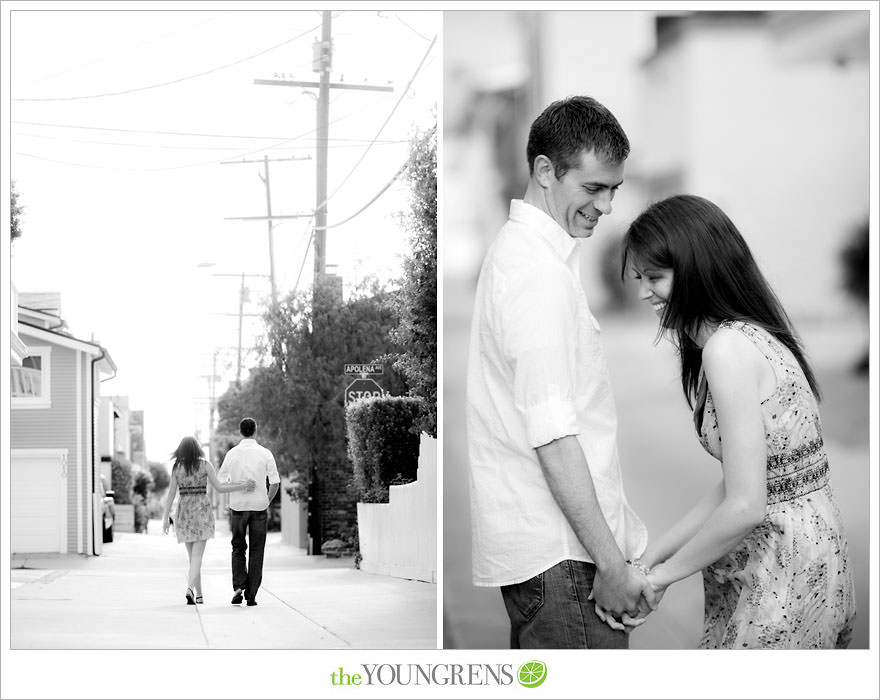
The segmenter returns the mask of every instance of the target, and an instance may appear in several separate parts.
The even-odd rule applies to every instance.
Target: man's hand
[[[634,619],[639,613],[639,603],[643,590],[650,587],[644,574],[637,569],[621,562],[612,568],[603,570],[597,570],[590,598],[595,600],[597,608],[610,615],[618,625],[611,624],[606,618],[606,622],[615,629],[623,629],[622,623],[616,622],[625,614]]]
[[[646,586],[642,589],[639,599],[637,613],[633,616],[627,612],[622,614],[619,620],[608,611],[603,609],[598,603],[596,606],[597,617],[614,629],[634,628],[644,623],[647,616],[657,608],[667,588],[658,584],[652,571],[645,575]]]

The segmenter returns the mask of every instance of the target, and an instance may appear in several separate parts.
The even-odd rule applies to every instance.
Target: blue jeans
[[[232,577],[233,589],[242,589],[247,600],[253,601],[261,584],[264,552],[268,524],[267,511],[243,511],[229,510],[229,519],[232,536]],[[246,554],[249,547],[250,551],[246,562]]]
[[[501,587],[502,596],[511,623],[510,644],[512,649],[526,648],[537,649],[628,649],[628,633],[611,628],[596,615],[594,602],[587,599],[592,589],[596,571],[595,565],[579,561],[565,560],[532,578],[520,583]]]

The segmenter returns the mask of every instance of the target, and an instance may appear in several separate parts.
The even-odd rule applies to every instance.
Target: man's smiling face
[[[589,238],[600,217],[612,211],[612,201],[618,188],[622,184],[625,166],[623,162],[614,164],[607,163],[597,158],[593,152],[583,151],[573,166],[558,180],[553,173],[552,167],[543,179],[545,190],[545,202],[550,216],[571,236],[577,238]]]

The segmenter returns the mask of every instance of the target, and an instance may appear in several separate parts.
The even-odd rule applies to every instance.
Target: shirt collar
[[[571,236],[551,217],[540,209],[519,199],[512,199],[509,216],[510,220],[525,226],[548,244],[551,248],[562,260],[567,261],[579,247],[580,240]]]
[[[246,443],[254,443],[256,442],[255,438],[242,438],[239,444]]]

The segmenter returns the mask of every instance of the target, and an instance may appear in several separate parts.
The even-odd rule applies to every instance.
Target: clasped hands
[[[594,600],[597,616],[614,630],[625,630],[639,626],[644,623],[647,616],[657,608],[665,592],[665,586],[660,586],[652,572],[638,563],[628,562],[623,569],[604,577],[597,571],[593,588],[588,599]]]

